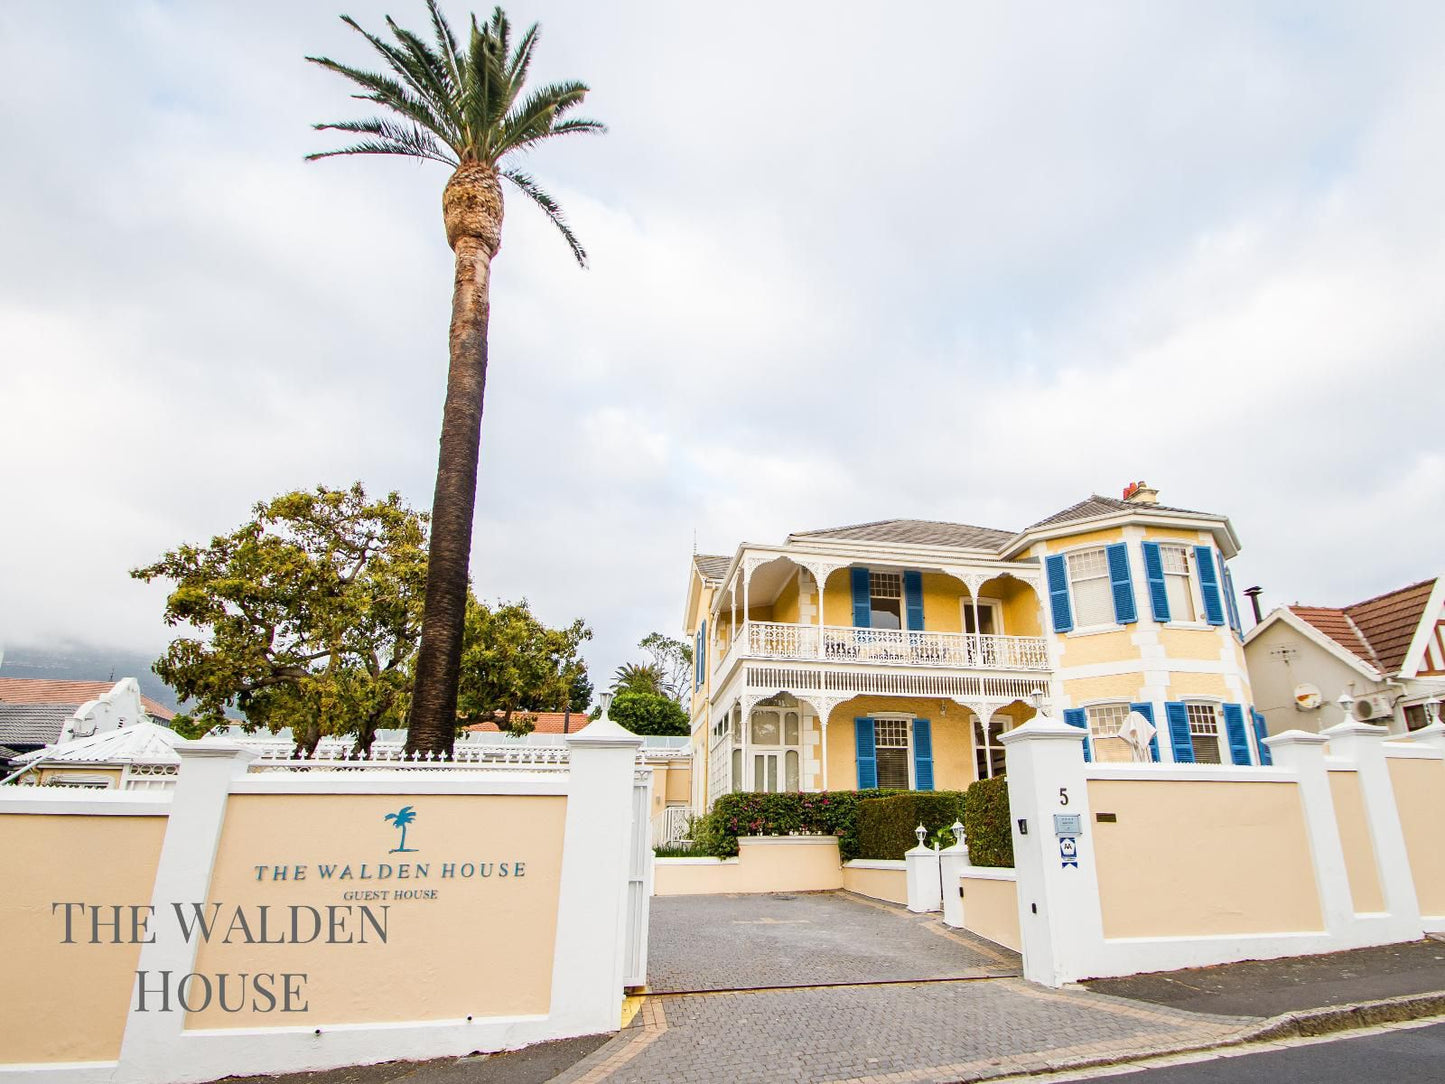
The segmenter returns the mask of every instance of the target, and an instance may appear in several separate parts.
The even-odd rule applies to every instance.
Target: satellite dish
[[[1321,705],[1323,700],[1321,691],[1317,686],[1311,683],[1305,682],[1297,685],[1293,691],[1296,709],[1302,711],[1312,711],[1318,709]]]

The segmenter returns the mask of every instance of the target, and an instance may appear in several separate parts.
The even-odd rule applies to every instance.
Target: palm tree
[[[633,691],[665,696],[671,695],[661,669],[658,665],[651,663],[644,664],[626,663],[617,668],[614,675],[613,692]]]
[[[405,848],[406,834],[406,828],[417,819],[414,807],[407,805],[395,812],[384,815],[384,820],[393,822],[393,826],[401,829],[401,839],[398,847],[393,849],[388,853],[399,853],[417,850]]]
[[[500,246],[503,211],[502,179],[536,203],[563,235],[579,264],[586,267],[586,255],[554,199],[512,163],[517,155],[557,136],[606,131],[601,123],[571,115],[589,89],[575,81],[547,85],[523,94],[539,28],[534,24],[513,45],[510,24],[499,6],[483,26],[472,16],[468,47],[463,51],[435,0],[428,0],[434,44],[386,19],[394,44],[364,30],[350,17],[341,17],[384,58],[389,74],[370,73],[320,56],[307,59],[347,78],[362,90],[353,97],[380,105],[392,115],[314,126],[366,137],[349,147],[308,155],[308,160],[355,154],[399,155],[443,163],[453,170],[443,192],[442,207],[447,239],[455,257],[448,379],[433,505],[424,612],[409,723],[407,751],[451,751],[455,734],[457,688],[465,613],[487,360],[490,266]]]

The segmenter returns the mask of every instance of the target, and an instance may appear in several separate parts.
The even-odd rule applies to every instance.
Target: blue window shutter
[[[908,570],[903,573],[903,584],[906,612],[906,629],[914,631],[924,630],[924,610],[921,572],[914,570]]]
[[[695,650],[695,689],[701,690],[705,682],[706,668],[705,652],[707,641],[706,637],[707,623],[705,619],[699,628]]]
[[[850,570],[853,610],[853,626],[860,628],[867,628],[871,626],[871,590],[869,569],[861,567],[854,567]]]
[[[1194,757],[1186,706],[1183,702],[1166,702],[1165,709],[1174,761],[1178,763],[1194,763]]]
[[[1243,708],[1238,704],[1224,704],[1223,710],[1232,763],[1236,765],[1251,765],[1251,760],[1247,736],[1244,723]]]
[[[1053,627],[1055,632],[1062,633],[1069,631],[1074,628],[1068,591],[1068,580],[1065,559],[1061,554],[1045,558]]]
[[[1150,741],[1150,751],[1153,762],[1159,762],[1160,758],[1157,725],[1154,715],[1152,703],[1130,703],[1130,710],[1138,713],[1145,717],[1151,724],[1156,726],[1156,730]]]
[[[1199,569],[1201,593],[1208,623],[1216,626],[1226,623],[1222,604],[1217,573],[1212,548],[1205,546],[1194,546],[1197,565]]]
[[[1251,708],[1251,714],[1259,759],[1259,763],[1263,766],[1272,766],[1272,755],[1270,750],[1264,743],[1264,738],[1268,736],[1265,718],[1258,710]]]
[[[1168,596],[1165,584],[1160,547],[1159,543],[1144,541],[1142,545],[1149,594],[1153,619],[1160,623],[1167,623],[1170,619]]]
[[[1091,761],[1091,752],[1087,732],[1087,717],[1085,709],[1075,708],[1064,709],[1063,714],[1064,721],[1069,725],[1084,729],[1087,733],[1083,742],[1083,756],[1086,763]]]
[[[934,787],[933,759],[931,745],[931,725],[929,719],[917,718],[913,721],[914,770],[915,789],[919,791],[932,791]]]
[[[1135,600],[1125,542],[1108,545],[1106,551],[1111,583],[1116,621],[1120,624],[1134,623],[1137,619]]]
[[[1230,626],[1239,638],[1243,638],[1242,623],[1238,606],[1237,598],[1230,570],[1221,555],[1220,565],[1222,570],[1222,577],[1224,596]]]
[[[868,717],[855,718],[855,737],[857,772],[857,789],[863,790],[877,789],[876,744],[874,719]]]

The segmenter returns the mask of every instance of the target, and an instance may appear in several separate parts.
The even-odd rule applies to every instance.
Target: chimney
[[[1157,504],[1158,490],[1150,487],[1143,481],[1128,483],[1123,492],[1123,499],[1130,503],[1153,505]]]

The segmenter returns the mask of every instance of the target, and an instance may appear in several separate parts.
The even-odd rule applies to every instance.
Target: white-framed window
[[[901,629],[903,625],[903,597],[901,573],[869,570],[870,590],[870,626],[876,629]]]
[[[975,740],[976,770],[976,779],[982,779],[1005,775],[1006,764],[1005,749],[1000,740],[1001,735],[1011,723],[1011,718],[1001,713],[994,713],[986,732],[978,716],[973,715],[973,724]]]
[[[1070,594],[1073,604],[1076,629],[1112,625],[1116,622],[1112,589],[1105,547],[1097,547],[1067,554]]]
[[[795,702],[788,698],[789,702],[773,706],[754,707],[749,723],[749,740],[748,763],[750,775],[745,788],[758,792],[797,792],[800,788],[801,713]]]
[[[912,720],[905,718],[876,718],[875,723],[875,745],[877,784],[880,789],[909,790],[911,785],[910,735]]]
[[[1195,763],[1222,764],[1220,744],[1220,712],[1217,704],[1206,702],[1187,702],[1186,707],[1191,742]]]
[[[996,599],[980,598],[977,601],[978,622],[979,628],[975,629],[975,606],[972,598],[960,597],[962,612],[962,628],[967,633],[980,632],[985,635],[1003,635],[1003,628],[1000,602]]]
[[[1125,702],[1088,705],[1085,709],[1089,732],[1091,737],[1094,760],[1098,762],[1132,762],[1134,758],[1132,749],[1128,742],[1119,737],[1119,731],[1128,717],[1131,709],[1129,704]]]
[[[1193,554],[1188,546],[1161,544],[1160,553],[1165,585],[1169,606],[1169,615],[1172,622],[1194,622],[1198,620],[1198,611],[1195,601],[1195,591],[1192,572]]]

